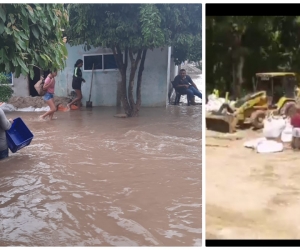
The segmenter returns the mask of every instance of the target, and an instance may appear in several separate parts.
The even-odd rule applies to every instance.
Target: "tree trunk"
[[[134,59],[134,54],[132,50],[128,48],[125,48],[125,61],[124,63],[120,48],[118,46],[114,46],[112,49],[122,79],[118,88],[118,94],[120,91],[122,105],[127,116],[130,117],[138,116],[141,104],[141,91],[142,75],[144,68],[145,58],[146,60],[147,49],[142,50],[142,49],[138,50],[136,57]],[[128,57],[130,58],[131,67],[128,87],[127,88],[126,73],[127,73]],[[138,68],[138,75],[136,93],[136,101],[135,103],[133,92],[135,80],[135,76]],[[117,103],[118,106],[118,100]]]
[[[245,61],[240,59],[242,58],[244,59],[243,51],[241,41],[241,34],[239,33],[234,32],[232,35],[232,43],[231,45],[232,49],[231,53],[232,65],[232,73],[233,81],[232,83],[234,98],[240,98],[241,92],[242,74],[243,66]]]
[[[129,81],[128,90],[128,96],[131,112],[130,116],[137,116],[136,111],[135,113],[136,107],[136,105],[134,99],[133,91],[135,76],[137,68],[141,59],[141,56],[142,50],[139,50],[135,59],[133,53],[130,49],[129,51],[129,56],[131,63],[131,69]]]
[[[131,114],[131,109],[128,102],[126,91],[126,70],[122,70],[121,74],[122,78],[121,87],[121,99],[122,105],[127,116],[130,116]]]
[[[142,53],[142,58],[139,67],[137,83],[136,96],[136,103],[134,111],[135,116],[138,116],[141,104],[141,91],[142,75],[144,68],[145,58],[146,60],[147,49],[144,49]]]
[[[231,88],[233,93],[233,98],[235,99],[237,98],[236,87],[236,81],[237,83],[236,76],[236,66],[234,62],[232,65],[232,84]]]
[[[121,91],[122,85],[122,81],[119,81],[117,85],[117,90],[116,105],[117,107],[121,107],[122,89]]]
[[[125,48],[125,62],[123,62],[123,59],[121,51],[119,47],[117,46],[116,46],[112,48],[113,52],[119,71],[121,75],[120,92],[121,97],[120,95],[122,105],[127,116],[130,116],[131,112],[131,108],[130,107],[127,99],[126,86],[126,77],[128,61],[128,48]]]
[[[243,69],[245,60],[243,56],[240,56],[237,64],[237,70],[236,72],[237,76],[236,89],[236,93],[238,98],[241,98],[241,93],[243,81]]]
[[[243,56],[240,56],[236,61],[235,59],[232,66],[233,84],[233,90],[234,98],[241,98],[241,92],[243,81],[243,72],[244,62],[245,60]]]
[[[119,65],[118,67],[121,74],[121,82],[120,80],[117,84],[117,90],[116,101],[116,105],[117,107],[121,107],[122,97],[122,83],[123,85],[122,80],[123,82],[122,73],[122,66],[119,67]],[[115,58],[115,59],[117,63],[116,56]],[[118,63],[116,64],[118,65]],[[125,73],[126,75],[126,72]],[[126,80],[126,77],[125,78]]]

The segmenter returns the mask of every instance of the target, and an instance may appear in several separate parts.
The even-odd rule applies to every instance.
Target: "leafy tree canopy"
[[[62,4],[0,4],[0,72],[14,72],[17,78],[21,73],[24,75],[30,74],[31,79],[34,75],[33,66],[37,66],[43,69],[60,69],[64,68],[67,55],[67,51],[62,39],[62,32],[68,23],[68,16],[67,12]]]
[[[216,87],[224,91],[238,92],[234,90],[239,83],[242,88],[249,91],[252,87],[253,78],[256,72],[287,71],[300,72],[300,16],[208,16],[206,20],[206,80],[208,91]],[[239,69],[239,81],[235,81],[236,77],[232,69],[239,65],[243,65]],[[244,64],[240,63],[244,60]]]
[[[71,45],[76,45],[85,44],[85,49],[89,49],[91,45],[111,48],[117,45],[122,50],[129,46],[135,53],[140,49],[152,49],[168,45],[174,47],[174,51],[173,56],[176,63],[178,64],[187,59],[198,61],[202,58],[202,4],[89,4],[85,5],[77,4],[72,4],[70,7],[70,28],[68,31],[68,38]]]

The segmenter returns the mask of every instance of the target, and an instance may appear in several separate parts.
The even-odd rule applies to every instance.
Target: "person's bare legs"
[[[51,109],[44,114],[40,116],[41,119],[45,119],[47,115],[48,117],[49,115],[50,121],[53,117],[53,115],[56,110],[56,109],[53,98],[49,99],[51,100],[46,101],[46,102],[50,108]]]
[[[71,102],[67,104],[67,107],[69,111],[71,106],[71,105],[75,103],[76,102],[77,102],[77,106],[80,107],[81,100],[82,98],[82,94],[81,90],[79,90],[75,89],[76,95],[77,97]]]
[[[53,116],[55,114],[53,113],[49,115],[50,120],[56,120],[58,118]]]
[[[58,118],[54,116],[53,117],[54,113],[58,110],[58,106],[57,104],[55,111],[55,112],[50,115],[49,116],[50,120],[55,120]],[[53,102],[54,102],[54,101],[53,100]]]

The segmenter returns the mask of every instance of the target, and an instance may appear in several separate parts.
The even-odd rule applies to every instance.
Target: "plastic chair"
[[[176,94],[175,98],[174,105],[179,105],[180,99],[182,94],[183,95],[187,95],[185,94],[180,93],[178,90],[177,91],[174,85],[174,81],[171,81],[171,82]],[[190,102],[189,98],[187,98],[188,106],[190,106]]]

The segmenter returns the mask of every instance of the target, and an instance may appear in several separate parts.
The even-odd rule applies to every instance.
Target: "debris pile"
[[[45,101],[43,100],[41,96],[31,97],[18,97],[14,96],[9,99],[8,104],[12,104],[15,108],[19,109],[22,108],[26,108],[30,107],[37,108],[47,107],[47,105]],[[67,97],[60,97],[54,96],[55,107],[56,106],[60,104],[61,104],[65,106],[71,101],[71,99]]]
[[[49,109],[48,105],[46,103],[42,98],[41,96],[31,97],[20,97],[14,96],[9,99],[8,103],[1,103],[0,101],[0,108],[1,108],[6,112],[18,111],[29,112],[33,112],[48,111]],[[54,96],[54,98],[55,106],[60,107],[66,107],[66,106],[71,100],[70,98],[66,97],[58,97]]]

